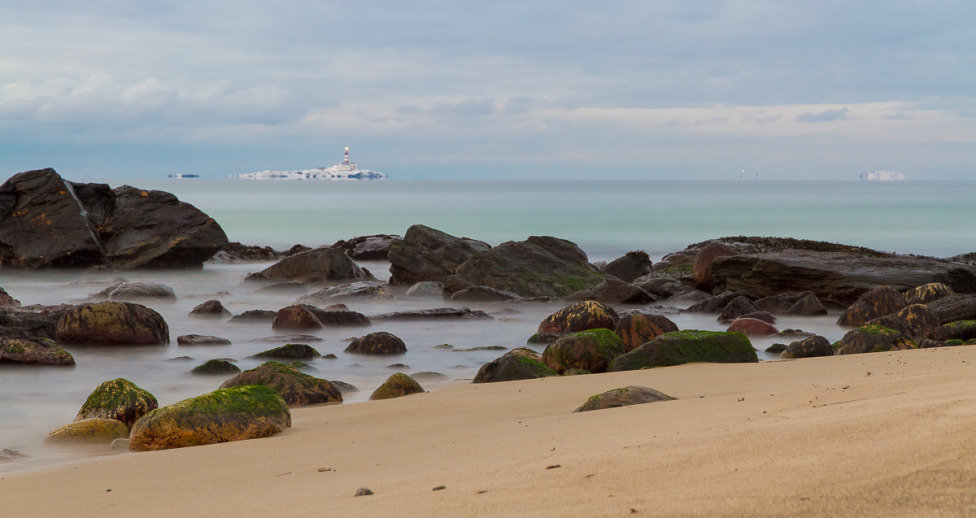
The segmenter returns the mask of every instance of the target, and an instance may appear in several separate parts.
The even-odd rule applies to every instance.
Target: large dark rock
[[[892,314],[870,320],[867,325],[877,325],[896,330],[910,337],[918,339],[938,339],[940,328],[940,322],[938,317],[932,309],[923,304],[911,304]]]
[[[57,324],[63,314],[75,307],[71,305],[61,305],[57,306],[33,306],[28,308],[6,309],[0,309],[0,336],[7,338],[47,338],[54,339],[56,335]]]
[[[101,301],[123,301],[138,302],[143,301],[166,302],[175,302],[177,298],[173,289],[168,286],[158,283],[136,282],[120,282],[106,288],[99,292],[89,295],[89,300],[96,302]]]
[[[402,354],[407,352],[405,344],[399,337],[387,332],[374,332],[353,340],[344,352],[360,354],[381,355],[387,355]]]
[[[856,327],[863,326],[869,321],[898,311],[908,305],[905,297],[891,286],[883,285],[872,288],[864,293],[850,306],[840,316],[837,321],[838,325]]]
[[[272,329],[279,331],[310,330],[316,330],[325,327],[322,323],[311,310],[309,306],[300,304],[296,304],[278,310],[272,322]]]
[[[670,366],[699,362],[728,363],[751,363],[758,362],[758,357],[748,338],[740,333],[735,333],[689,330],[664,334],[634,350],[617,357],[611,364],[609,371],[637,370],[646,368]]]
[[[482,319],[489,320],[494,319],[490,315],[480,310],[472,310],[466,307],[455,308],[451,307],[437,308],[387,313],[375,315],[368,318],[372,321],[392,321],[425,320],[432,319],[436,320],[445,319]]]
[[[944,324],[957,321],[968,320],[976,320],[976,295],[966,294],[957,294],[944,297],[927,304],[939,318],[940,323]]]
[[[396,373],[392,375],[371,394],[370,400],[378,400],[395,398],[417,393],[426,392],[419,383],[408,375],[403,373]]]
[[[707,242],[695,255],[693,266],[693,274],[695,287],[704,291],[710,291],[713,287],[715,283],[712,272],[712,263],[717,259],[723,257],[734,256],[738,254],[734,249],[727,245],[718,241]]]
[[[95,304],[87,304],[76,306],[62,314],[56,329],[56,341],[65,344],[113,345],[163,345],[169,343],[169,328],[162,316],[150,308],[139,304],[123,302],[104,302]]]
[[[777,315],[792,315],[809,316],[828,315],[828,310],[820,301],[814,293],[806,291],[804,292],[787,292],[760,299],[755,302],[755,306],[761,310]]]
[[[75,421],[92,418],[104,418],[115,419],[124,423],[127,427],[131,427],[139,418],[158,407],[157,399],[149,392],[137,386],[129,380],[122,378],[118,378],[100,384],[89,396],[75,417]]]
[[[317,404],[337,404],[343,401],[341,393],[331,382],[303,373],[292,367],[278,362],[270,361],[255,368],[240,373],[224,382],[219,388],[223,389],[249,385],[261,385],[269,387],[278,392],[290,407],[294,407]]]
[[[868,290],[878,285],[890,285],[897,290],[905,290],[933,282],[943,282],[958,293],[976,293],[976,268],[961,264],[912,256],[889,256],[879,257],[847,252],[820,252],[801,250],[788,250],[779,252],[720,257],[711,263],[712,278],[715,284],[731,290],[742,290],[760,297],[766,297],[789,291],[811,291],[825,304],[846,307]]]
[[[580,412],[642,404],[663,401],[673,400],[677,399],[673,397],[651,388],[639,386],[629,386],[621,388],[614,389],[591,397],[582,405],[573,411]]]
[[[804,358],[830,356],[834,354],[834,349],[828,340],[824,337],[817,335],[790,343],[783,352],[781,358],[785,359],[796,358]]]
[[[485,251],[491,248],[487,243],[467,238],[459,238],[424,225],[413,225],[407,231],[402,239],[393,240],[388,247],[388,259],[391,264],[390,269],[391,275],[389,283],[397,285],[410,285],[424,281],[444,281],[464,262],[476,253]]]
[[[833,344],[836,354],[857,354],[873,352],[881,352],[895,350],[904,350],[916,348],[916,343],[901,332],[878,325],[868,325],[849,331],[837,342]]]
[[[310,250],[286,257],[273,265],[260,272],[249,275],[247,280],[266,280],[315,282],[353,280],[360,279],[373,279],[372,275],[357,264],[348,256],[341,251],[331,248],[324,247]]]
[[[954,294],[956,293],[948,286],[942,283],[929,283],[924,285],[918,286],[904,293],[908,304],[926,304]]]
[[[976,339],[976,320],[962,320],[941,325],[936,339],[943,340],[948,340],[957,339],[965,341],[966,340]]]
[[[208,300],[196,306],[190,311],[188,316],[195,318],[208,318],[219,319],[228,318],[232,316],[231,312],[225,308],[219,300]]]
[[[523,347],[519,347],[508,352],[496,359],[483,364],[474,378],[472,383],[480,383],[497,382],[539,378],[558,375],[558,373],[543,362],[540,355],[533,350]]]
[[[542,355],[542,359],[547,365],[560,374],[570,369],[578,369],[594,373],[606,372],[609,362],[624,352],[624,345],[619,336],[609,329],[591,329],[566,335],[547,346]]]
[[[632,283],[638,278],[651,272],[653,264],[647,253],[639,250],[629,252],[623,256],[612,261],[603,268],[603,271],[628,283]]]
[[[676,324],[663,315],[636,313],[622,316],[614,329],[615,333],[621,338],[624,346],[624,352],[629,352],[663,334],[679,330]]]
[[[387,260],[390,246],[393,241],[401,239],[401,236],[380,234],[382,235],[359,236],[348,240],[341,240],[332,245],[333,248],[340,250],[355,260]]]
[[[737,296],[727,303],[717,318],[719,323],[728,324],[740,317],[761,311],[748,297],[742,296]]]
[[[22,338],[0,338],[0,363],[10,363],[30,365],[74,366],[75,362],[73,356],[52,340],[45,338],[36,339]]]
[[[655,301],[655,297],[636,285],[625,282],[618,279],[607,279],[590,288],[574,292],[567,296],[565,300],[593,300],[613,304],[645,304]]]
[[[614,329],[621,317],[610,305],[595,301],[585,301],[572,304],[561,309],[550,315],[540,323],[537,330],[539,334],[559,336],[575,332],[598,328]]]
[[[780,333],[777,328],[771,324],[763,320],[757,318],[741,317],[733,321],[726,330],[729,332],[738,332],[750,336],[768,336]]]
[[[306,344],[285,344],[285,345],[263,351],[251,356],[251,358],[263,358],[283,360],[306,360],[318,358],[322,355],[316,349]]]
[[[147,414],[135,423],[130,434],[130,450],[135,451],[157,450],[218,443],[272,436],[291,426],[291,414],[285,401],[274,389],[261,385],[247,385],[219,390],[157,409]]]

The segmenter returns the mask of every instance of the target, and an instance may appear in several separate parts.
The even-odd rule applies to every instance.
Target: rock
[[[208,262],[220,264],[232,264],[252,262],[270,262],[277,261],[286,254],[276,251],[268,246],[261,247],[244,245],[238,242],[229,242],[220,248],[220,249]]]
[[[636,286],[656,297],[663,298],[669,298],[682,293],[689,291],[689,287],[679,280],[671,277],[642,277],[633,282]]]
[[[413,285],[405,292],[405,296],[414,297],[443,298],[444,294],[443,291],[444,285],[442,282],[432,281],[423,281]]]
[[[976,320],[962,320],[941,325],[937,337],[940,340],[950,340],[955,339],[964,340],[968,340],[976,338]]]
[[[793,342],[787,346],[782,355],[782,359],[797,358],[804,358],[828,356],[834,355],[834,350],[831,344],[825,337],[819,336],[815,336],[805,338],[801,340]]]
[[[272,329],[276,331],[315,330],[325,327],[308,306],[301,304],[297,304],[280,309],[276,314],[272,322]]]
[[[743,315],[739,318],[748,318],[757,319],[772,325],[775,325],[777,321],[776,317],[769,313],[765,311],[759,311],[750,313]]]
[[[190,311],[188,316],[195,318],[206,318],[221,319],[228,318],[233,316],[230,311],[225,308],[219,300],[209,300],[196,306]]]
[[[419,381],[430,381],[434,382],[441,381],[446,381],[450,379],[449,377],[443,374],[438,372],[427,371],[423,371],[412,374],[411,377]]]
[[[742,317],[733,321],[726,331],[731,332],[739,332],[749,336],[766,336],[778,334],[779,332],[777,328],[771,324],[760,319]]]
[[[169,329],[167,324],[159,313],[143,305],[126,302],[104,302],[95,304],[85,304],[74,307],[63,314],[58,322],[56,329],[56,340],[63,344],[120,345],[164,345],[169,343]]]
[[[623,352],[629,352],[663,334],[679,330],[676,324],[664,316],[637,313],[623,315],[614,329],[615,333],[621,338],[624,346]]]
[[[355,386],[345,382],[334,380],[330,382],[339,390],[341,394],[345,394],[354,393],[360,392],[359,388]]]
[[[286,257],[273,265],[260,272],[249,275],[246,280],[264,280],[316,282],[367,279],[372,280],[373,276],[363,269],[344,253],[334,249],[325,247],[310,250]]]
[[[17,308],[21,307],[20,301],[16,299],[11,296],[2,288],[0,288],[0,309],[4,309]]]
[[[536,333],[528,338],[526,344],[536,344],[547,345],[556,341],[561,335],[557,335],[545,333]]]
[[[651,272],[653,264],[647,253],[642,250],[628,252],[623,256],[612,261],[604,267],[605,272],[627,283],[632,283],[638,278]]]
[[[755,313],[760,311],[757,307],[748,297],[742,296],[736,296],[729,301],[722,310],[717,319],[719,323],[728,324],[740,317],[748,314]]]
[[[357,298],[367,300],[385,300],[393,298],[392,293],[385,287],[374,281],[362,281],[343,285],[326,287],[316,292],[302,297],[298,302],[305,303],[325,303],[338,299]]]
[[[741,292],[726,291],[718,295],[713,296],[701,302],[688,307],[685,311],[697,313],[719,313],[735,299],[739,297],[744,297],[751,301],[754,297]]]
[[[565,335],[546,347],[542,355],[542,361],[558,373],[561,374],[568,369],[581,369],[594,373],[605,372],[610,362],[624,352],[624,346],[619,336],[609,329],[599,329],[587,330]]]
[[[361,487],[357,489],[353,496],[355,497],[364,496],[374,495],[373,491],[366,487]]]
[[[390,268],[391,276],[389,282],[394,285],[410,285],[424,281],[434,281],[443,282],[464,262],[476,253],[485,251],[491,248],[487,243],[466,238],[459,238],[423,225],[412,225],[402,239],[393,240],[389,245],[388,258],[391,264]]]
[[[88,397],[76,416],[75,421],[94,418],[101,418],[112,419],[122,422],[127,428],[132,426],[139,418],[158,407],[158,403],[155,397],[149,392],[140,388],[130,381],[123,378],[118,378],[100,384]]]
[[[129,426],[115,419],[103,418],[90,418],[67,424],[49,432],[44,443],[53,444],[79,444],[83,443],[94,444],[111,444],[114,440],[127,437],[129,433]]]
[[[539,334],[561,335],[598,328],[614,329],[621,318],[616,311],[609,305],[595,301],[584,301],[575,303],[565,307],[550,315],[540,323],[537,330]]]
[[[34,340],[26,338],[0,338],[0,363],[13,363],[31,365],[74,366],[75,361],[72,355],[52,340],[45,338]]]
[[[391,399],[417,393],[421,393],[425,392],[421,385],[408,375],[399,372],[392,375],[379,387],[370,395],[370,400],[374,400]]]
[[[787,348],[787,344],[778,343],[774,343],[765,349],[765,352],[769,354],[780,354],[784,352]]]
[[[105,301],[125,301],[136,302],[140,301],[175,302],[176,296],[173,289],[162,284],[155,283],[133,282],[122,282],[113,285],[97,293],[89,295],[89,300],[94,302]]]
[[[763,298],[789,291],[812,291],[822,303],[843,307],[849,305],[865,292],[877,286],[889,285],[896,290],[904,290],[932,282],[943,282],[958,293],[976,293],[976,268],[949,262],[912,256],[891,256],[877,257],[851,252],[820,252],[800,250],[788,250],[779,252],[722,257],[714,260],[711,266],[714,282],[731,290],[743,290]]]
[[[678,307],[686,306],[691,307],[701,304],[712,298],[711,294],[695,289],[682,292],[671,297],[668,301],[670,305]]]
[[[491,249],[476,254],[457,267],[456,272],[445,280],[445,291],[452,293],[469,287],[482,285],[514,293],[522,297],[562,297],[574,292],[593,287],[610,277],[589,264],[585,253],[572,242],[548,236],[532,236],[525,241],[504,243]]]
[[[504,301],[516,300],[520,298],[517,294],[485,286],[473,286],[458,291],[451,295],[451,300],[458,301],[472,301],[481,302]]]
[[[907,305],[906,297],[890,286],[877,286],[863,293],[851,306],[846,309],[838,319],[837,324],[843,326],[859,327],[864,325],[869,321],[898,311]]]
[[[609,371],[636,370],[645,368],[669,366],[699,362],[728,363],[751,363],[758,362],[758,357],[748,338],[742,333],[717,332],[693,330],[686,330],[667,333],[635,349],[616,358],[611,364]]]
[[[156,409],[137,421],[130,433],[130,450],[135,451],[157,450],[218,443],[271,436],[291,426],[291,416],[286,402],[274,389],[259,385],[249,385],[219,390]]]
[[[16,459],[21,459],[28,457],[19,451],[7,448],[3,448],[5,449],[0,450],[0,464],[12,461]]]
[[[539,354],[525,347],[521,347],[512,350],[496,359],[483,364],[474,378],[472,383],[482,383],[508,381],[537,378],[551,376],[558,376],[558,373],[543,362]]]
[[[827,315],[828,311],[826,307],[822,304],[815,294],[809,291],[803,292],[786,292],[764,298],[755,302],[755,306],[759,309],[777,315],[795,315],[808,316]]]
[[[248,310],[240,314],[234,316],[227,322],[234,323],[272,323],[277,313],[276,311],[266,310]]]
[[[976,320],[976,295],[970,295],[957,294],[944,297],[927,304],[935,313],[939,319],[940,323],[945,324],[951,322],[966,320]]]
[[[177,341],[178,345],[183,346],[208,345],[231,345],[231,341],[227,339],[214,336],[192,334],[177,336]]]
[[[402,354],[407,352],[405,345],[401,339],[390,333],[386,332],[374,332],[354,340],[344,351],[348,353],[379,355],[385,355]]]
[[[369,320],[376,321],[393,321],[439,319],[482,319],[489,320],[494,319],[482,310],[472,310],[466,307],[456,308],[448,307],[450,308],[439,308],[420,310],[387,313],[371,316]]]
[[[324,326],[328,328],[337,327],[367,327],[371,326],[371,320],[362,314],[348,309],[343,305],[339,304],[330,306],[325,309],[321,309],[314,306],[306,306]]]
[[[951,295],[956,294],[950,287],[943,283],[928,283],[908,290],[904,293],[906,300],[909,305],[914,304],[926,304]]]
[[[202,364],[197,366],[190,370],[190,373],[196,375],[211,375],[239,373],[242,370],[237,366],[229,361],[221,359],[211,359]]]
[[[380,235],[361,236],[346,240],[340,240],[330,247],[339,250],[355,260],[378,261],[387,260],[390,246],[393,241],[402,239],[401,236],[380,234]]]
[[[910,337],[920,339],[934,339],[938,337],[940,329],[940,323],[937,315],[927,306],[923,304],[912,304],[892,314],[870,320],[867,325],[877,325],[898,331]]]
[[[262,358],[286,360],[306,360],[318,358],[321,356],[316,349],[306,344],[287,344],[282,346],[271,349],[261,352],[249,357],[250,358],[262,359]]]
[[[110,444],[109,450],[113,452],[125,452],[129,450],[130,440],[126,437],[113,440]]]
[[[322,341],[322,338],[312,335],[297,334],[299,335],[276,335],[250,340],[253,341],[258,341],[272,343],[305,342],[315,342]]]
[[[582,412],[603,409],[627,406],[662,401],[677,400],[673,397],[651,388],[639,386],[628,386],[622,388],[614,389],[591,397],[582,405],[573,411],[576,412]]]
[[[736,251],[727,245],[717,241],[713,241],[704,245],[695,256],[693,264],[693,271],[695,287],[704,291],[710,291],[715,285],[712,274],[712,264],[717,258],[738,255]]]
[[[574,292],[567,296],[566,299],[571,301],[576,300],[593,300],[613,304],[645,304],[655,301],[655,297],[635,285],[627,283],[618,279],[607,279],[590,288]]]
[[[909,337],[895,330],[876,325],[868,325],[849,331],[839,341],[833,345],[836,354],[858,354],[863,353],[913,349],[916,345]]]
[[[225,381],[219,388],[223,389],[249,385],[263,385],[276,390],[290,407],[296,407],[317,404],[337,404],[342,402],[342,396],[339,390],[331,382],[303,373],[293,367],[277,362],[271,361],[263,364],[254,369],[247,370]]]

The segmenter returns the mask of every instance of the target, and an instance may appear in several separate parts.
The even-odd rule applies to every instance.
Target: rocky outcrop
[[[540,355],[531,349],[521,347],[512,350],[497,359],[484,363],[473,379],[473,383],[480,383],[497,382],[539,378],[558,375],[558,373],[543,362]]]
[[[789,291],[811,291],[825,304],[846,307],[871,288],[881,285],[889,285],[900,291],[933,282],[941,282],[960,293],[976,293],[976,269],[962,264],[911,256],[896,256],[878,257],[848,252],[819,252],[800,250],[787,250],[780,252],[720,257],[711,262],[711,273],[715,284],[731,290],[743,290],[759,297],[766,297]]]
[[[336,404],[342,402],[342,396],[339,390],[329,381],[303,373],[288,365],[273,361],[262,364],[256,368],[245,371],[225,381],[219,388],[223,389],[249,385],[262,385],[276,390],[290,407],[296,407],[317,404]]]
[[[639,386],[628,386],[621,388],[615,389],[596,395],[592,396],[582,405],[573,411],[576,412],[581,412],[649,403],[672,400],[677,400],[673,397],[651,388]]]
[[[52,340],[45,338],[36,339],[22,338],[0,338],[0,363],[9,363],[31,365],[74,366],[75,361],[72,355]]]
[[[232,264],[252,262],[272,262],[280,259],[288,253],[279,252],[270,247],[266,246],[262,247],[245,245],[239,242],[229,242],[222,247],[208,262],[220,264]]]
[[[639,370],[645,368],[669,366],[699,362],[728,363],[751,363],[758,362],[758,357],[748,338],[740,333],[717,332],[693,330],[686,330],[664,334],[634,350],[617,357],[611,364],[609,371]]]
[[[130,381],[122,377],[101,383],[89,396],[75,417],[75,421],[80,421],[84,419],[99,418],[115,419],[123,423],[130,428],[139,418],[158,407],[158,403],[155,397],[149,392],[140,388]]]
[[[380,234],[381,235],[374,235],[355,237],[348,240],[340,240],[330,247],[339,250],[355,260],[379,261],[388,259],[389,249],[393,241],[402,239],[401,236]]]
[[[663,334],[679,330],[676,324],[663,315],[636,313],[622,316],[614,329],[615,333],[621,338],[624,346],[624,352],[629,352]]]
[[[391,376],[371,394],[370,400],[378,400],[395,398],[417,393],[421,393],[425,392],[421,385],[408,375],[401,373],[396,373]]]
[[[291,426],[291,414],[285,401],[274,389],[260,385],[245,385],[216,391],[156,409],[137,421],[130,433],[130,451],[158,450],[218,443],[271,436]]]
[[[273,265],[260,272],[249,275],[247,280],[300,281],[308,283],[352,280],[373,279],[372,275],[367,271],[363,269],[344,253],[335,249],[324,247],[310,250],[286,257]]]
[[[941,283],[928,283],[909,290],[904,293],[906,300],[908,304],[925,304],[956,294],[948,285]]]
[[[834,354],[834,349],[828,340],[825,337],[819,336],[808,337],[801,340],[790,343],[783,352],[781,358],[785,359],[830,356]]]
[[[956,339],[965,341],[967,340],[976,339],[976,320],[962,320],[941,325],[937,335],[937,339],[942,340],[949,340]]]
[[[575,332],[598,328],[614,329],[620,320],[619,314],[609,305],[595,301],[585,301],[572,304],[561,309],[550,315],[539,324],[537,332],[544,335],[555,335],[559,336]]]
[[[712,263],[717,259],[723,257],[734,256],[738,254],[734,249],[727,245],[718,241],[707,242],[695,255],[693,266],[693,271],[694,283],[696,288],[704,291],[711,291],[715,284],[712,273]]]
[[[405,344],[399,337],[387,332],[374,332],[353,340],[345,350],[348,353],[376,355],[389,355],[402,354],[407,352]]]
[[[624,346],[619,336],[609,329],[591,329],[566,335],[547,346],[542,355],[542,361],[558,373],[562,374],[568,369],[578,369],[594,373],[606,372],[609,362],[624,352]]]
[[[941,324],[965,320],[976,320],[976,295],[968,294],[957,294],[944,297],[927,304],[937,316]]]
[[[163,345],[169,343],[169,328],[162,316],[154,310],[140,304],[124,302],[104,302],[96,304],[86,304],[73,307],[62,315],[56,327],[56,340],[63,344],[116,345]]]
[[[44,443],[61,445],[84,444],[110,444],[117,439],[128,437],[130,428],[118,420],[106,418],[89,418],[65,425],[49,432]]]
[[[589,264],[586,254],[570,241],[547,236],[533,236],[522,242],[507,242],[474,255],[459,266],[454,274],[445,280],[445,291],[452,293],[473,286],[486,286],[514,293],[522,297],[563,297],[575,292],[593,287],[610,277]]]
[[[424,281],[444,281],[464,262],[477,253],[488,250],[492,247],[484,242],[466,238],[459,238],[424,225],[413,225],[407,231],[402,239],[393,240],[388,247],[388,259],[390,263],[390,284],[399,285],[410,285]]]

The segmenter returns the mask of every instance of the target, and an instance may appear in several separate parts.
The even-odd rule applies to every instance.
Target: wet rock
[[[311,304],[318,303],[324,303],[340,299],[356,298],[366,300],[385,300],[393,298],[392,294],[385,286],[373,281],[364,281],[354,283],[327,287],[314,293],[302,297],[298,302]]]
[[[948,340],[957,339],[965,341],[976,338],[976,320],[962,320],[941,325],[937,335],[938,340]]]
[[[729,301],[722,310],[717,319],[719,323],[727,324],[745,315],[755,313],[760,311],[757,307],[748,297],[742,296],[736,296]]]
[[[574,292],[568,295],[566,299],[571,301],[576,300],[593,300],[606,303],[615,304],[645,304],[655,301],[655,297],[637,286],[617,279],[607,279],[590,288]]]
[[[907,290],[904,294],[909,305],[914,304],[926,304],[954,294],[956,293],[947,285],[943,283],[929,283]]]
[[[679,330],[676,324],[665,316],[637,313],[623,315],[614,329],[615,333],[621,338],[624,346],[623,352],[629,352],[663,334]]]
[[[234,316],[228,321],[231,323],[272,323],[277,313],[276,311],[266,310],[248,310],[240,314]]]
[[[190,370],[190,373],[196,375],[217,375],[232,374],[242,372],[239,367],[227,360],[219,359],[211,359],[197,366]]]
[[[473,286],[455,292],[450,298],[455,301],[474,301],[481,302],[504,301],[515,300],[520,298],[517,294],[485,286]]]
[[[759,319],[742,317],[737,319],[731,323],[727,330],[729,332],[739,332],[749,336],[766,336],[778,334],[779,332],[777,328],[771,324]]]
[[[909,337],[895,330],[876,325],[868,325],[850,331],[843,336],[838,342],[833,345],[836,354],[859,354],[863,353],[913,349],[917,346]]]
[[[169,343],[169,329],[167,324],[159,313],[143,305],[126,302],[104,302],[95,304],[85,304],[76,306],[62,314],[56,328],[56,340],[63,344],[120,345],[164,345]]]
[[[165,285],[157,283],[133,282],[122,282],[113,285],[97,293],[89,295],[89,300],[94,302],[103,301],[128,301],[132,302],[145,301],[167,302],[171,303],[176,301],[176,296],[173,289]]]
[[[374,332],[354,340],[344,351],[348,353],[379,355],[387,355],[402,354],[407,352],[405,345],[401,339],[390,333],[386,332]]]
[[[726,291],[718,295],[713,296],[703,301],[689,307],[684,311],[696,313],[719,313],[735,299],[740,297],[744,297],[751,301],[755,298],[743,292]]]
[[[765,349],[765,353],[772,354],[780,354],[784,352],[788,347],[786,344],[778,343],[774,343]]]
[[[276,331],[315,330],[325,327],[322,323],[310,309],[306,305],[298,304],[280,309],[276,314],[272,322],[272,329]]]
[[[658,298],[670,298],[676,295],[689,291],[689,287],[679,280],[671,277],[642,277],[633,282],[635,285]]]
[[[865,325],[869,321],[899,311],[907,305],[906,297],[890,286],[877,286],[867,291],[856,300],[851,306],[846,309],[838,319],[837,324],[843,326],[849,326],[856,327]]]
[[[393,241],[402,239],[401,236],[380,234],[374,235],[356,237],[348,240],[341,240],[333,244],[331,248],[338,249],[355,260],[378,261],[388,259],[389,247]]]
[[[441,373],[437,372],[423,371],[412,374],[411,377],[419,381],[430,381],[434,382],[441,381],[446,381],[450,379],[449,377]]]
[[[576,412],[581,412],[649,403],[672,400],[677,400],[673,397],[651,388],[639,386],[628,386],[622,388],[614,389],[591,397],[582,405],[573,411]]]
[[[379,387],[370,395],[370,400],[378,400],[395,398],[417,393],[421,393],[425,392],[421,385],[408,375],[399,372],[392,375]]]
[[[940,322],[934,311],[924,304],[912,304],[892,314],[870,320],[867,325],[877,325],[898,331],[912,338],[925,339],[932,339],[937,338],[940,330]]]
[[[219,300],[209,300],[196,306],[190,311],[188,316],[195,318],[204,318],[221,319],[228,318],[233,316],[230,311],[225,308]]]
[[[67,424],[49,432],[44,443],[53,444],[111,444],[115,439],[128,437],[130,428],[120,421],[107,418],[90,418]]]
[[[291,426],[291,416],[285,400],[273,389],[258,384],[219,390],[156,409],[142,418],[133,426],[130,436],[130,451],[157,450],[218,443],[271,436]]]
[[[945,324],[951,322],[966,320],[976,320],[976,295],[968,294],[957,294],[944,297],[927,304],[939,318],[940,323]]]
[[[552,335],[561,335],[598,328],[614,329],[621,317],[610,305],[595,301],[584,301],[575,303],[565,307],[550,315],[540,323],[537,330],[539,334]]]
[[[360,392],[359,388],[355,386],[345,382],[334,380],[330,382],[339,390],[341,394],[347,394]]]
[[[0,363],[11,363],[31,365],[74,366],[75,361],[72,355],[52,340],[45,338],[34,340],[26,338],[0,338]]]
[[[521,347],[512,350],[496,359],[483,364],[473,379],[473,383],[482,383],[508,381],[537,378],[558,375],[558,373],[543,362],[540,355],[528,348]]]
[[[372,321],[392,321],[415,320],[425,320],[430,319],[434,320],[445,319],[480,319],[489,320],[494,319],[482,310],[472,310],[465,307],[459,308],[437,308],[421,310],[386,313],[372,316],[368,319]]]
[[[815,336],[805,338],[801,340],[793,342],[786,348],[782,355],[783,359],[796,358],[804,358],[828,356],[834,355],[834,350],[831,344],[825,337],[819,336]]]
[[[487,243],[467,238],[459,238],[424,225],[413,225],[407,231],[402,240],[394,240],[389,244],[388,257],[391,264],[390,269],[391,275],[389,283],[395,285],[411,285],[424,281],[432,281],[443,282],[457,270],[458,266],[475,254],[492,248]]]
[[[624,352],[624,346],[619,336],[609,329],[591,329],[562,336],[558,340],[546,347],[542,355],[542,359],[544,363],[560,374],[569,369],[580,369],[595,373],[605,372],[610,362]]]
[[[318,358],[321,356],[316,349],[306,344],[301,344],[291,343],[261,352],[249,357],[250,358],[265,359],[294,360],[308,360]]]
[[[822,304],[815,294],[809,291],[803,292],[788,292],[775,295],[761,299],[755,302],[755,306],[759,309],[777,315],[791,315],[810,316],[827,315],[828,311],[826,307]]]
[[[443,290],[444,286],[442,282],[432,281],[423,281],[413,285],[406,291],[405,296],[412,297],[443,298],[444,295]]]
[[[113,419],[124,423],[126,427],[131,427],[139,418],[158,407],[158,402],[152,394],[123,377],[101,383],[89,396],[75,417],[75,421],[94,418],[102,418]]]
[[[268,246],[261,247],[244,245],[239,242],[229,242],[223,246],[208,262],[220,264],[234,264],[252,262],[270,262],[277,261],[285,255],[283,252],[279,252]]]
[[[221,385],[220,389],[250,385],[261,385],[269,387],[277,391],[290,407],[296,407],[317,404],[335,404],[343,402],[340,390],[327,380],[314,377],[282,363],[272,361],[267,362],[256,368],[245,371],[229,379]]]
[[[248,280],[264,280],[316,282],[364,279],[373,279],[372,275],[363,269],[341,251],[330,248],[317,248],[286,257],[273,265],[260,272],[249,275]]]
[[[214,336],[192,334],[177,336],[177,341],[178,345],[183,346],[208,345],[231,345],[231,341],[227,339]]]
[[[668,366],[699,362],[728,363],[751,363],[758,362],[758,357],[748,338],[743,333],[686,330],[664,334],[634,350],[617,357],[611,364],[609,371],[639,370],[645,368]]]
[[[738,254],[734,249],[723,243],[716,241],[712,241],[704,245],[695,256],[693,264],[693,271],[695,287],[704,291],[710,291],[715,284],[712,273],[712,263],[717,259],[721,257],[734,256]]]
[[[632,283],[638,278],[651,272],[653,264],[647,253],[643,251],[638,250],[628,252],[623,256],[614,260],[607,264],[603,271],[627,283]]]

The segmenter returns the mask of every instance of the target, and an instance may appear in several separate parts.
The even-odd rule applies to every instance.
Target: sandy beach
[[[478,385],[452,385],[431,392],[392,400],[293,410],[293,428],[272,438],[158,452],[117,454],[3,475],[0,481],[0,514],[4,517],[91,516],[518,516],[960,516],[976,514],[976,380],[976,347],[959,347],[745,364],[698,364],[639,371]],[[645,385],[675,396],[679,400],[583,413],[571,412],[590,395],[626,385]],[[375,495],[353,497],[359,487],[369,487]]]

